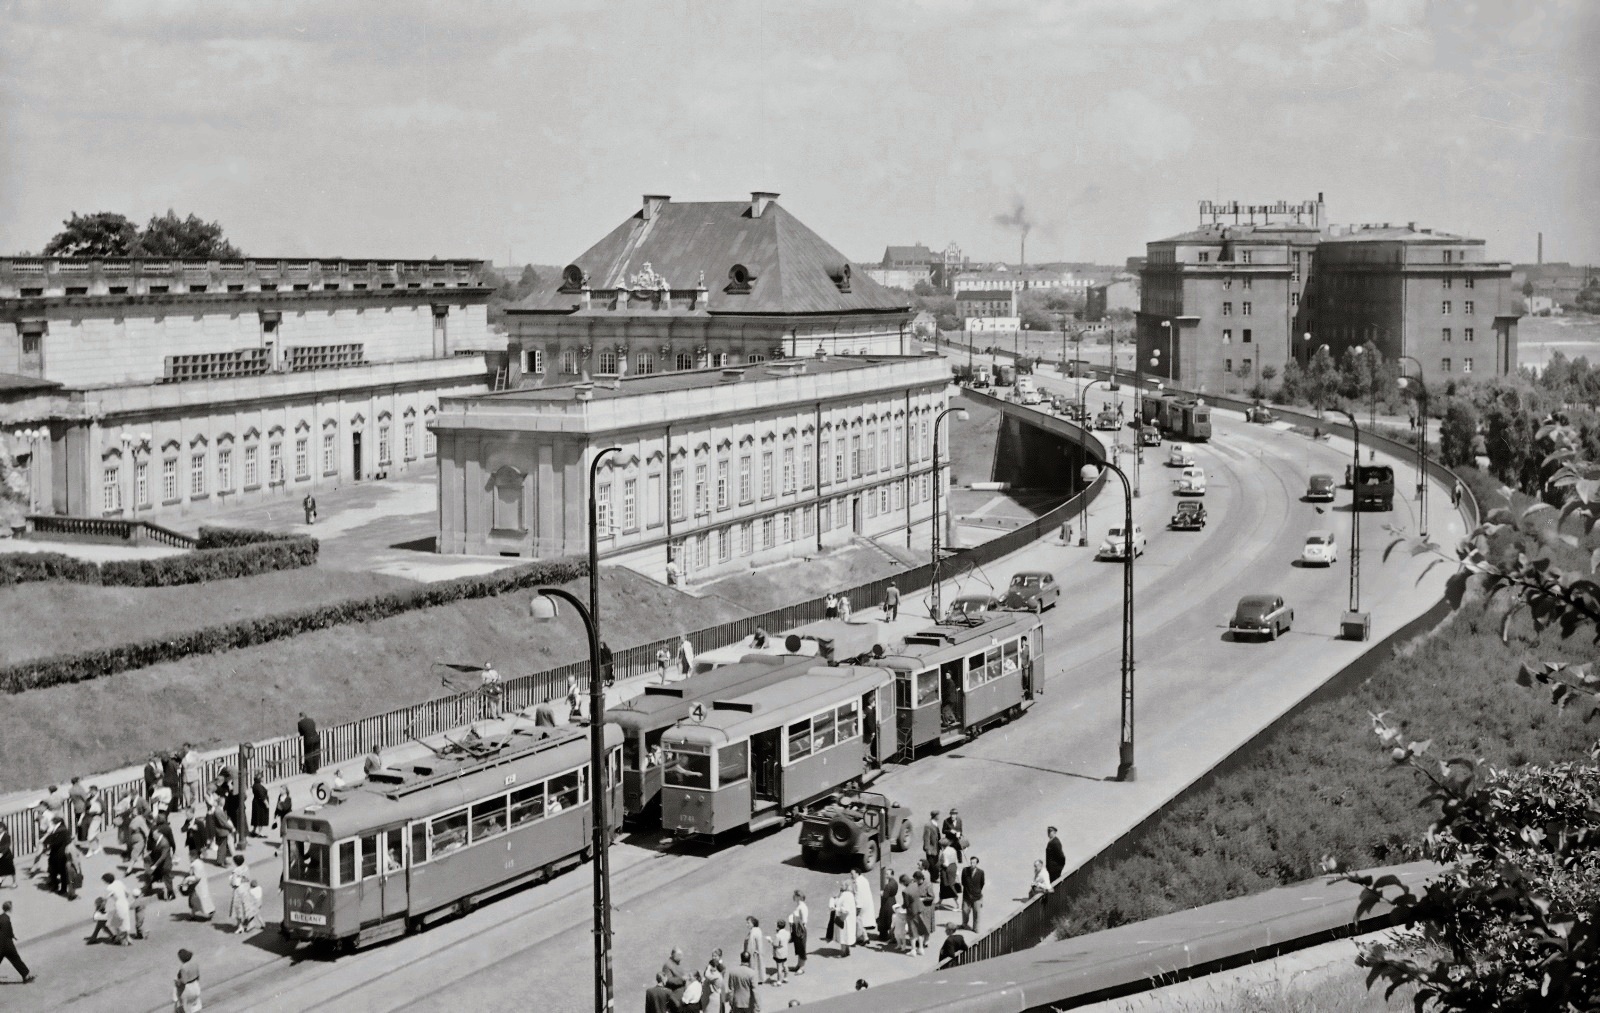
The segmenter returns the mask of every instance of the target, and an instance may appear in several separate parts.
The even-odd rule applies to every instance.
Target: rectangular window
[[[717,555],[719,562],[725,562],[731,559],[732,545],[731,530],[725,527],[717,531],[717,542],[718,546]]]
[[[762,549],[772,549],[775,545],[775,527],[773,517],[768,516],[761,519],[762,535]]]
[[[430,822],[430,854],[434,860],[467,846],[469,814],[465,809],[433,818]]]
[[[1452,279],[1448,277],[1443,279],[1442,284],[1443,289],[1448,290],[1452,289]]]
[[[677,521],[684,518],[684,474],[682,468],[675,468],[670,471],[669,482],[669,506],[670,516]]]
[[[1441,372],[1451,372],[1451,360],[1449,357],[1441,358]]]
[[[1249,358],[1244,358],[1241,363],[1240,375],[1247,377],[1251,375],[1252,367],[1252,360]]]
[[[717,752],[717,778],[719,787],[738,783],[748,779],[748,739],[722,747]]]
[[[337,470],[337,448],[336,433],[331,430],[325,430],[322,436],[321,463],[324,474],[331,474]]]
[[[145,460],[136,461],[134,472],[135,478],[135,502],[137,507],[145,507],[150,505],[150,496],[148,472],[148,464]]]
[[[1465,288],[1470,289],[1475,289],[1475,279],[1471,277],[1467,277],[1463,279]]]
[[[695,465],[694,506],[696,516],[704,515],[709,513],[708,465],[704,463]]]
[[[806,443],[800,448],[801,468],[801,489],[812,489],[815,484],[815,461],[812,444]]]
[[[624,481],[623,489],[622,528],[626,531],[632,531],[637,529],[637,480],[630,478]]]
[[[429,457],[435,456],[437,451],[437,438],[435,433],[428,427],[425,419],[424,424],[424,434],[423,438],[424,456]]]
[[[1464,313],[1468,315],[1473,315],[1475,310],[1474,302],[1471,300],[1466,300],[1464,303]]]
[[[103,511],[108,513],[120,511],[122,507],[122,497],[119,465],[110,465],[103,468]]]
[[[232,462],[232,447],[219,447],[217,454],[217,488],[219,492],[231,491],[233,487]]]
[[[712,758],[709,753],[695,752],[680,748],[666,747],[662,753],[663,785],[705,790],[711,788],[711,772]]]
[[[573,771],[552,778],[548,781],[547,804],[547,811],[552,814],[579,806],[584,800],[580,780],[579,771]]]
[[[820,485],[826,485],[831,484],[833,471],[832,464],[832,445],[831,440],[822,440],[819,445],[820,449]]]
[[[577,349],[565,349],[562,354],[562,370],[563,374],[574,375],[579,373],[579,361]]]
[[[1242,329],[1242,343],[1252,343],[1253,337],[1252,329]]]
[[[295,441],[295,469],[297,479],[306,479],[310,477],[309,462],[309,437],[297,437]]]
[[[392,464],[390,424],[386,423],[380,423],[379,428],[378,451],[379,464],[383,466]]]
[[[792,543],[794,539],[793,526],[793,517],[792,512],[786,512],[781,515],[782,536],[782,540],[784,544]]]
[[[827,503],[823,503],[819,509],[819,522],[821,532],[825,533],[831,530],[832,526],[832,513],[831,506]]]
[[[1475,334],[1474,328],[1469,327],[1464,329],[1463,335],[1464,341],[1470,342],[1474,340]]]
[[[403,431],[403,445],[404,459],[408,461],[416,460],[415,425],[415,420],[405,420]]]
[[[1453,262],[1454,256],[1454,252],[1450,250],[1444,250],[1442,253],[1442,257],[1443,263],[1449,264]]]
[[[785,448],[782,453],[782,490],[786,495],[795,492],[795,452],[793,448]]]
[[[1231,374],[1233,370],[1232,363],[1232,358],[1224,359],[1224,371]]]
[[[259,484],[258,447],[252,444],[244,447],[244,484],[246,488],[256,488]]]
[[[610,537],[612,485],[608,482],[596,484],[596,535],[600,538]]]
[[[836,717],[834,711],[828,711],[813,717],[812,722],[812,748],[814,752],[819,752],[836,744]]]
[[[525,786],[512,792],[509,798],[509,818],[511,827],[518,827],[543,817],[545,805],[545,784],[541,782],[536,784]]]
[[[815,534],[813,508],[808,505],[802,509],[801,513],[802,523],[802,537],[808,537]]]
[[[1243,250],[1240,254],[1241,263],[1248,264],[1252,262],[1252,251],[1248,250]]]
[[[1203,251],[1198,253],[1197,259],[1199,263],[1208,263],[1210,255],[1209,251]]]
[[[1247,301],[1242,303],[1241,308],[1241,315],[1246,316],[1252,315],[1252,303]]]
[[[841,483],[847,480],[846,464],[846,451],[844,439],[841,437],[835,441],[835,452],[834,461],[835,481]]]
[[[280,485],[285,481],[284,472],[284,465],[282,455],[282,446],[280,442],[274,442],[269,445],[269,482],[274,485]]]
[[[1463,358],[1463,373],[1471,373],[1473,370],[1473,360],[1471,357]]]
[[[1231,344],[1233,333],[1231,329],[1224,329],[1222,333],[1222,344]]]
[[[876,432],[868,432],[866,436],[863,469],[867,474],[875,473],[878,469],[877,436]]]
[[[860,723],[859,702],[851,701],[840,706],[837,711],[837,740],[842,743],[855,738],[860,734]]]
[[[740,547],[741,555],[748,556],[754,553],[754,530],[753,523],[746,521],[740,527]]]
[[[471,807],[471,840],[476,843],[499,835],[507,831],[507,796],[501,796],[477,803]]]
[[[695,558],[696,566],[703,570],[710,565],[709,552],[709,535],[701,534],[695,538]]]
[[[1442,329],[1441,334],[1441,340],[1444,342],[1450,342],[1452,339],[1452,329],[1448,327]]]
[[[852,435],[850,442],[850,478],[855,479],[860,478],[862,474],[862,439],[860,435]]]
[[[718,510],[725,510],[729,508],[730,490],[730,463],[726,460],[718,460],[717,465],[717,481],[716,494]]]
[[[1297,283],[1300,279],[1301,259],[1301,253],[1295,251],[1292,255],[1292,281]]]
[[[287,877],[289,881],[306,884],[326,886],[330,885],[328,846],[324,844],[294,840],[284,842],[289,849]]]
[[[204,451],[191,453],[191,475],[190,498],[205,496],[207,487],[206,470],[206,455]]]
[[[1224,302],[1222,305],[1222,316],[1230,316],[1232,313],[1232,302]]]
[[[745,455],[740,458],[739,473],[739,494],[741,503],[749,503],[753,501],[753,468],[752,459],[749,455]]]
[[[1452,305],[1450,300],[1444,300],[1441,305],[1441,313],[1447,315],[1452,312]]]
[[[880,514],[887,514],[890,509],[890,504],[891,494],[889,485],[883,485],[878,489],[879,509]]]
[[[774,494],[773,452],[768,451],[762,453],[761,466],[761,494],[764,499],[771,498]]]
[[[792,723],[788,727],[788,759],[791,763],[810,755],[813,751],[812,744],[812,724],[810,718]]]
[[[379,857],[380,853],[379,834],[364,835],[360,840],[361,846],[361,879],[366,879],[376,877],[379,871]]]
[[[524,371],[528,373],[540,374],[544,373],[544,358],[542,349],[524,349]]]
[[[1297,308],[1300,300],[1300,296],[1298,292],[1294,292],[1290,294],[1291,308]]]
[[[1246,277],[1242,279],[1242,288],[1245,290],[1252,290],[1253,286],[1253,279],[1250,277]]]

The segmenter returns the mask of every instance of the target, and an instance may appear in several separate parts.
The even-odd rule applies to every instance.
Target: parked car
[[[1159,447],[1162,442],[1160,431],[1156,426],[1147,424],[1141,427],[1139,431],[1139,438],[1142,445],[1149,447]]]
[[[1109,529],[1105,538],[1097,552],[1096,558],[1103,560],[1124,560],[1127,542],[1124,528],[1119,525]],[[1135,557],[1144,554],[1146,547],[1146,539],[1141,526],[1135,523],[1132,530],[1132,546]]]
[[[1308,533],[1301,557],[1303,564],[1330,566],[1336,562],[1338,557],[1336,539],[1333,530],[1319,529]]]
[[[1267,594],[1245,595],[1239,601],[1232,617],[1229,621],[1229,632],[1235,636],[1263,636],[1270,641],[1290,631],[1294,617],[1294,610],[1288,606],[1281,595]]]
[[[946,615],[946,621],[961,621],[979,618],[986,613],[1000,611],[1003,605],[1000,599],[992,595],[979,594],[977,595],[966,595],[956,598],[952,603]]]
[[[1336,497],[1334,476],[1327,474],[1319,473],[1309,476],[1307,491],[1304,498],[1308,501],[1317,501],[1332,502]]]
[[[1206,477],[1203,469],[1196,466],[1183,468],[1178,480],[1177,494],[1181,496],[1203,496],[1206,491]]]
[[[1069,419],[1073,417],[1072,413],[1075,405],[1068,396],[1057,394],[1051,396],[1050,407],[1053,412]]]
[[[1205,506],[1200,500],[1185,500],[1179,502],[1170,521],[1170,527],[1175,530],[1199,530],[1204,528],[1207,518]]]
[[[1052,574],[1046,571],[1024,571],[1014,575],[1002,600],[1006,610],[1039,612],[1058,603],[1061,594],[1060,587]]]
[[[1120,428],[1118,417],[1114,411],[1102,411],[1095,416],[1094,429],[1099,430],[1110,430],[1114,431]]]
[[[1261,405],[1257,405],[1247,410],[1246,415],[1247,421],[1253,423],[1268,424],[1276,421],[1276,416],[1271,410]]]
[[[838,863],[850,869],[872,870],[877,866],[885,845],[896,851],[905,851],[910,844],[911,824],[909,809],[877,792],[862,792],[842,796],[835,802],[805,814],[800,831],[801,858],[809,869],[827,862]]]
[[[1166,463],[1170,467],[1188,467],[1194,465],[1195,461],[1191,448],[1184,444],[1174,442],[1169,450]]]

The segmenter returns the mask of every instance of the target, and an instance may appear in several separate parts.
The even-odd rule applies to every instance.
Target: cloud
[[[1168,160],[1189,151],[1195,139],[1195,128],[1188,115],[1173,106],[1161,103],[1147,93],[1122,89],[1107,96],[1094,109],[1088,118],[1087,130],[1091,135],[1114,142],[1117,151],[1136,164],[1146,166]]]

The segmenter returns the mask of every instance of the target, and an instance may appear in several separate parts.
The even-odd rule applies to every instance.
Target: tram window
[[[431,857],[437,859],[462,848],[467,844],[468,824],[468,814],[465,809],[432,819],[430,826],[431,832]]]
[[[1002,671],[1002,653],[1000,647],[990,649],[987,658],[987,669],[985,681],[992,681],[1001,677]]]
[[[695,753],[669,747],[664,751],[663,772],[663,783],[670,786],[706,789],[710,787],[711,758],[709,754]]]
[[[295,882],[325,886],[329,885],[328,870],[328,845],[296,840],[289,841],[288,879]]]
[[[809,756],[812,751],[812,728],[810,718],[790,724],[788,728],[788,758],[790,762]]]
[[[624,737],[623,752],[623,760],[625,768],[632,771],[639,771],[643,769],[644,754],[641,737],[632,735]]]
[[[391,829],[385,833],[385,872],[392,874],[402,871],[405,865],[404,844],[404,832],[400,829]]]
[[[579,793],[578,804],[583,805],[587,805],[591,799],[590,790],[590,768],[586,766],[579,770],[580,780],[580,789]]]
[[[529,785],[512,792],[510,796],[510,826],[517,827],[541,818],[545,807],[545,783]]]
[[[428,825],[425,820],[412,825],[412,854],[413,864],[423,864],[429,859],[428,848]]]
[[[835,715],[832,710],[816,716],[812,719],[813,731],[813,751],[818,752],[831,747],[836,743],[835,728]]]
[[[364,879],[376,876],[379,870],[379,851],[378,840],[380,835],[375,833],[361,838],[361,878]]]
[[[1019,653],[1019,640],[1008,641],[1004,646],[1002,670],[1008,673],[1017,672],[1019,665],[1018,657]]]
[[[471,840],[475,842],[497,836],[507,830],[507,800],[504,795],[474,804],[471,810]]]
[[[978,687],[984,682],[985,662],[985,655],[981,653],[968,658],[965,687],[969,690]]]
[[[895,701],[897,709],[909,709],[912,705],[912,673],[901,671],[896,673],[895,686]]]
[[[929,669],[917,673],[917,697],[916,706],[921,707],[936,702],[939,697],[939,686],[938,671],[934,669]]]
[[[553,814],[579,805],[578,771],[574,771],[549,779],[549,797],[548,812]]]
[[[748,754],[749,744],[747,740],[725,746],[718,750],[718,787],[725,786],[746,780],[748,776]]]
[[[356,840],[352,839],[338,842],[337,846],[339,874],[338,884],[342,885],[355,882],[357,867]]]
[[[837,738],[840,743],[855,738],[860,734],[859,705],[855,700],[839,706],[837,713]]]

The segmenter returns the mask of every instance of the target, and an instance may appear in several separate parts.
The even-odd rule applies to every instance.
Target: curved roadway
[[[1090,516],[1089,549],[1041,542],[990,568],[996,579],[1018,569],[1048,567],[1064,582],[1062,603],[1045,615],[1047,679],[1044,697],[1026,717],[954,750],[889,769],[876,787],[909,806],[915,818],[956,804],[989,877],[988,924],[1015,907],[1042,852],[1047,823],[1061,827],[1071,869],[1109,843],[1360,652],[1362,646],[1335,639],[1347,596],[1348,493],[1322,515],[1300,498],[1311,470],[1340,474],[1349,444],[1316,444],[1283,428],[1246,425],[1238,415],[1218,410],[1213,440],[1194,449],[1208,476],[1208,526],[1201,532],[1167,532],[1175,471],[1163,467],[1167,446],[1147,455],[1134,511],[1150,542],[1136,566],[1138,781],[1110,782],[1117,764],[1121,567],[1092,560],[1093,549],[1122,512],[1120,483],[1112,485]],[[194,947],[205,970],[206,1001],[217,1008],[275,1010],[586,1009],[591,1003],[590,874],[583,867],[416,935],[337,961],[286,957],[272,929],[246,944],[208,929],[161,925],[155,937]],[[714,847],[665,847],[656,833],[632,833],[613,852],[618,1008],[634,1007],[671,946],[681,946],[694,969],[718,946],[736,962],[747,913],[767,926],[790,909],[791,891],[803,888],[810,899],[815,953],[836,876],[803,868],[793,827]],[[1383,523],[1416,529],[1415,502],[1398,491],[1393,515],[1364,515],[1363,605],[1374,613],[1374,641],[1422,611],[1441,593],[1444,567],[1416,586],[1424,562],[1401,553],[1382,563]],[[49,995],[82,1008],[169,1008],[170,945],[158,960],[132,958],[129,950],[95,953],[94,972],[73,982],[55,969]],[[858,950],[847,961],[831,956],[830,946],[799,979],[763,997],[768,1008],[846,991],[857,976],[876,982],[931,970],[933,959]],[[1266,591],[1282,593],[1297,610],[1293,632],[1274,643],[1241,643],[1224,636],[1225,618],[1240,595]],[[1332,526],[1339,534],[1341,563],[1329,570],[1296,565],[1307,529]],[[36,965],[85,959],[80,943],[45,939],[26,955]],[[1433,495],[1432,529],[1440,542],[1464,530],[1444,495]],[[887,858],[904,872],[915,865],[916,851]],[[1397,490],[1411,490],[1410,470],[1397,467]],[[1101,386],[1089,395],[1092,404],[1111,397]],[[273,917],[276,891],[268,887],[267,914]]]

